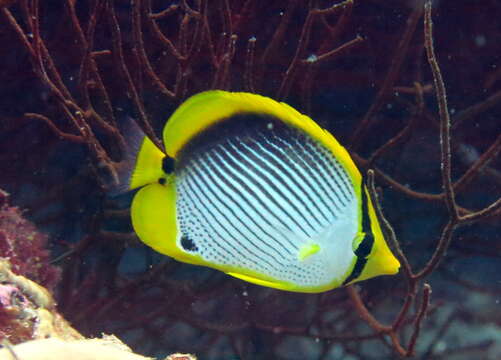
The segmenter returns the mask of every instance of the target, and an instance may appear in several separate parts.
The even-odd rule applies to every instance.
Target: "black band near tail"
[[[362,184],[361,194],[362,200],[362,232],[365,233],[364,239],[361,242],[358,247],[355,251],[357,258],[355,265],[350,275],[346,279],[343,283],[343,285],[347,284],[357,278],[362,272],[367,262],[367,257],[370,253],[373,247],[374,243],[374,237],[372,232],[371,227],[370,219],[368,209],[368,200],[366,192],[366,188],[365,184]]]

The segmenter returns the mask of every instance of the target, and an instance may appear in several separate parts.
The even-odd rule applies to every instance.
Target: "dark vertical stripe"
[[[258,211],[253,204],[252,200],[257,200],[264,209],[288,231],[292,232],[288,225],[281,220],[267,205],[265,201],[259,197],[259,195],[255,193],[249,188],[245,182],[240,180],[237,176],[234,175],[231,169],[230,164],[226,164],[222,159],[224,156],[226,159],[227,155],[223,153],[221,154],[213,148],[212,152],[215,156],[214,161],[218,166],[213,168],[217,172],[220,178],[224,178],[219,169],[223,170],[237,183],[251,196],[251,199],[246,198],[236,187],[229,183],[228,184],[236,193],[240,194],[241,197],[246,199],[246,203],[258,214],[262,214],[262,212]],[[282,234],[287,241],[291,247],[297,250],[297,244],[292,243],[288,238],[286,234]],[[275,226],[267,220],[266,216],[262,216],[262,218],[270,227],[275,228]]]
[[[281,222],[279,218],[266,206],[265,202],[242,181],[236,176],[233,173],[229,166],[221,159],[221,155],[212,149],[211,154],[211,160],[215,163],[212,169],[217,176],[221,179],[225,179],[225,177],[220,170],[224,170],[233,181],[239,184],[251,198],[247,198],[238,188],[229,181],[224,180],[226,185],[236,194],[240,196],[251,209],[257,214],[258,214],[263,221],[272,228],[275,229],[275,226],[268,220],[267,216],[262,216],[263,212],[258,210],[253,204],[253,200],[257,200],[268,213],[272,214],[275,219],[283,225],[289,232],[293,231],[287,227],[287,224]],[[283,238],[287,241],[291,247],[297,250],[297,246],[288,239],[287,234],[282,234]]]
[[[239,172],[242,173],[249,174],[245,167],[252,167],[249,163],[242,159],[242,156],[237,152],[230,146],[224,146],[220,145],[221,153],[222,156],[225,156],[226,161],[231,162],[233,168],[239,168]],[[285,216],[286,216],[307,236],[309,235],[307,231],[301,226],[291,214],[287,212],[279,202],[272,196],[268,190],[261,186],[257,180],[255,180],[253,176],[247,176],[246,178],[264,194],[267,200],[272,202],[275,206],[281,210]],[[284,224],[286,228],[293,232],[293,230],[289,228],[287,224],[283,223],[279,217],[277,219]],[[231,157],[235,157],[236,161]],[[272,210],[269,214],[273,214]],[[228,155],[230,154],[233,156]]]
[[[322,163],[325,167],[327,169],[331,170],[331,175],[336,175],[332,177],[336,183],[336,184],[343,195],[349,202],[353,196],[351,189],[352,187],[351,182],[349,185],[346,181],[346,174],[344,171],[340,171],[331,161],[326,160],[325,156],[322,156],[322,150],[318,149],[318,145],[307,142],[305,145],[301,144],[302,146],[306,146],[311,149],[311,153],[319,155],[318,158]],[[337,161],[333,155],[331,155],[333,161],[337,163]],[[337,180],[340,179],[341,183]]]
[[[243,237],[250,242],[248,238],[231,222],[223,211],[213,202],[211,197],[204,191],[204,187],[200,185],[200,184],[196,176],[192,176],[188,173],[186,180],[188,186],[192,185],[193,187],[197,187],[199,191],[203,194],[206,200],[211,206],[211,207],[217,211],[219,215],[225,219],[228,223],[239,235]],[[272,268],[276,271],[277,269],[272,263],[265,259],[261,257],[255,253],[236,238],[231,235],[228,230],[229,239],[233,239],[238,245],[238,246],[242,248],[257,259],[261,260]],[[218,224],[221,228],[226,228],[220,221],[217,216],[214,216],[214,219]],[[271,255],[263,251],[262,252],[266,255],[271,256]],[[198,199],[197,193],[195,189],[195,195]],[[221,238],[222,241],[225,238]],[[205,202],[200,202],[203,204]]]
[[[298,196],[285,182],[281,181],[281,176],[269,165],[260,157],[247,148],[242,148],[238,149],[235,145],[230,142],[230,145],[233,145],[235,152],[240,154],[242,161],[246,161],[246,158],[252,160],[247,163],[254,171],[269,187],[294,209],[298,217],[301,217],[305,223],[309,226],[314,234],[316,227],[308,220],[314,216],[307,217],[302,210],[297,207],[294,201],[278,187],[275,183],[280,181],[280,185],[287,189],[301,204],[302,202],[306,211],[308,209],[302,200]],[[307,234],[308,234],[294,218],[294,222]],[[247,145],[241,144],[245,147]],[[239,139],[237,136],[237,142]]]
[[[202,214],[202,212],[198,206],[197,204],[201,202],[200,201],[196,201],[190,196],[191,189],[186,189],[182,191],[185,195],[185,197],[197,211],[201,214]],[[206,222],[212,233],[216,235],[216,237],[220,238],[224,237],[216,230],[214,226],[212,226],[210,222]],[[244,259],[248,260],[246,261],[251,261],[251,260],[247,258],[245,254],[241,252],[230,244],[230,247],[232,247],[234,251]],[[219,245],[219,243],[213,239],[212,239],[211,243],[214,243],[216,247],[220,248],[223,252],[227,252],[227,249]],[[223,256],[223,254],[218,252],[214,249],[216,252],[218,256]],[[190,185],[185,182],[184,182],[188,188],[189,186]]]
[[[317,205],[316,206],[317,201],[321,202],[327,211],[329,211],[333,218],[337,217],[331,206],[326,203],[323,196],[317,191],[319,184],[312,184],[312,176],[304,176],[303,171],[307,171],[303,166],[302,168],[298,162],[293,160],[297,158],[286,152],[275,144],[268,138],[267,138],[260,133],[262,141],[268,145],[268,150],[278,158],[278,161],[282,161],[285,167],[291,168],[301,181],[299,182],[293,179],[300,189],[307,195],[309,200],[313,203],[322,214],[329,224],[333,219],[329,219]],[[316,201],[311,198],[308,193],[309,191],[313,193]],[[303,188],[302,184],[305,184],[307,189]],[[291,178],[294,176],[290,172]]]
[[[204,166],[205,161],[202,157],[198,162],[201,166],[206,169],[206,173],[201,174],[195,161],[193,162],[191,167],[196,174],[197,177],[206,184],[207,190],[211,192],[218,201],[226,210],[232,214],[234,219],[241,225],[241,228],[245,229],[252,234],[253,238],[252,240],[240,231],[240,226],[236,227],[232,220],[225,215],[223,215],[235,230],[252,244],[257,245],[256,241],[274,252],[280,257],[283,255],[275,248],[265,241],[242,221],[242,220],[235,212],[231,206],[229,206],[227,202],[222,199],[213,191],[213,186],[216,187],[216,191],[222,192],[227,198],[228,195],[217,183],[210,173],[210,169]],[[276,262],[282,266],[285,265],[273,255],[268,253],[261,247],[257,246],[260,251],[269,256]],[[209,185],[209,181],[205,181],[204,177],[207,177],[212,186]]]
[[[297,181],[288,164],[275,153],[274,153],[272,148],[266,148],[259,142],[255,140],[254,144],[261,149],[260,155],[265,159],[273,166],[279,170],[280,176],[288,190],[295,195],[295,196],[313,216],[317,223],[321,227],[325,225],[317,218],[317,214],[321,215],[327,223],[331,220],[327,216],[313,199],[310,195],[311,189],[304,188],[302,184]],[[294,187],[294,189],[284,182],[286,177],[291,182]],[[266,142],[262,141],[260,142],[264,143]],[[304,198],[306,196],[306,202]]]
[[[345,185],[345,186],[349,193],[350,197],[354,196],[353,195],[353,187],[354,185],[352,180],[347,170],[344,170],[344,166],[335,158],[334,159],[334,167],[342,174],[341,179]]]
[[[259,230],[269,238],[284,251],[288,254],[292,254],[291,251],[284,246],[281,241],[273,236],[268,232],[257,222],[253,216],[249,216],[248,212],[242,206],[239,201],[235,200],[232,195],[225,190],[225,187],[231,189],[234,194],[238,194],[240,198],[247,203],[249,201],[240,192],[240,191],[227,181],[225,177],[218,172],[213,163],[215,161],[210,153],[206,153],[205,156],[208,160],[203,162],[203,158],[200,159],[200,163],[206,172],[206,174],[213,184],[231,201],[232,205],[238,208],[242,213],[246,215],[246,219],[253,223]],[[234,216],[237,217],[234,211],[228,206],[227,206]],[[212,173],[216,173],[220,176],[216,179]],[[253,207],[254,212],[259,216],[259,212]],[[280,252],[270,245],[268,245],[276,251]],[[256,233],[256,238],[259,239],[259,237]]]
[[[229,146],[223,148],[234,157],[236,158],[241,169],[248,174],[254,174],[269,186],[281,201],[279,201],[263,186],[252,175],[247,178],[266,195],[268,199],[274,203],[306,236],[311,236],[311,233],[309,232],[298,222],[297,217],[301,212],[297,207],[282,190],[273,183],[272,179],[268,176],[260,169],[254,165],[261,160],[253,154],[243,152],[245,151],[240,150],[228,139],[226,142]],[[296,214],[292,214],[286,211],[281,202],[287,203],[292,207]],[[313,231],[314,227],[305,219],[303,219]]]
[[[346,284],[359,277],[363,270],[367,262],[367,257],[370,253],[374,245],[374,236],[371,229],[370,219],[368,211],[368,197],[367,199],[365,184],[361,185],[362,209],[362,230],[365,234],[364,239],[360,243],[355,252],[357,259],[354,267],[350,275],[346,279],[343,283],[343,285]]]
[[[304,165],[304,169],[309,172],[310,176],[314,177],[319,184],[326,195],[338,210],[340,213],[346,205],[341,199],[337,193],[336,189],[332,188],[328,182],[326,178],[321,176],[321,171],[317,165],[314,160],[307,156],[307,152],[304,151],[298,152],[298,148],[280,138],[276,139],[284,144],[295,154],[298,161]]]
[[[346,192],[347,192],[346,188],[340,183],[341,180],[339,176],[336,171],[332,172],[332,166],[319,152],[318,148],[314,147],[309,143],[304,144],[300,142],[296,141],[297,144],[303,149],[305,154],[313,158],[313,163],[317,166],[322,165],[326,171],[326,172],[330,173],[331,177],[335,184],[335,192],[344,206],[352,200],[352,196],[347,196]],[[344,203],[338,193],[342,195],[346,201]],[[307,145],[310,149],[306,148]],[[315,158],[312,156],[315,155]]]

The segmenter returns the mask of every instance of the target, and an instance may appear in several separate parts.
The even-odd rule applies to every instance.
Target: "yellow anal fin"
[[[287,290],[291,291],[296,287],[291,284],[283,282],[279,282],[270,280],[266,280],[259,278],[247,275],[241,274],[242,273],[227,272],[227,274],[236,278],[255,284],[272,288],[283,290]]]

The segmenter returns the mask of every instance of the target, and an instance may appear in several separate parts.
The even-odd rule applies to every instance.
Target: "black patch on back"
[[[193,137],[180,151],[176,157],[176,171],[181,170],[188,165],[190,159],[194,159],[198,155],[210,150],[228,139],[233,139],[237,137],[242,141],[252,144],[252,140],[259,134],[278,136],[286,139],[292,136],[297,137],[301,131],[286,124],[278,118],[268,114],[256,113],[238,113],[220,121],[208,127]],[[300,134],[303,136],[308,136],[305,134]]]
[[[372,232],[368,210],[368,199],[366,193],[366,188],[363,182],[361,191],[362,193],[362,230],[365,234],[365,236],[355,251],[357,258],[356,262],[351,274],[347,277],[343,284],[344,285],[357,278],[362,272],[367,262],[367,257],[370,253],[373,247],[374,243],[374,236]]]
[[[182,246],[184,250],[188,251],[193,252],[198,250],[198,248],[192,239],[184,235],[181,238],[181,246]]]

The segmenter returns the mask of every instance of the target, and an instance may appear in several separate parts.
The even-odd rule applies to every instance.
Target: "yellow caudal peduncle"
[[[129,185],[129,190],[130,190],[149,184],[157,182],[160,178],[164,176],[164,173],[162,169],[162,161],[165,155],[161,150],[157,148],[149,138],[145,136],[139,150],[135,164],[131,174]]]

